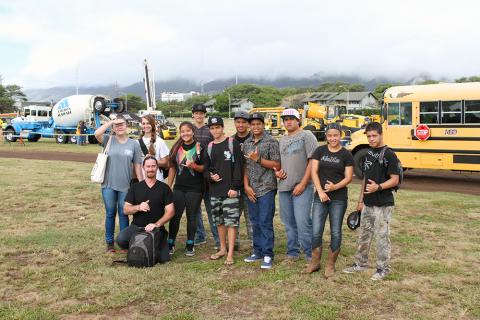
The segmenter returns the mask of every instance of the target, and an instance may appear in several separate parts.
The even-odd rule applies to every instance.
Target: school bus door
[[[411,132],[412,128],[412,102],[403,102],[397,103],[388,103],[387,108],[386,126],[384,126],[384,130],[385,144],[386,144],[393,148],[406,148],[411,146],[412,140]]]

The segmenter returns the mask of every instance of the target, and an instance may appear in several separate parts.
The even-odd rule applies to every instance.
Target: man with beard
[[[129,227],[122,230],[117,236],[116,241],[119,247],[123,250],[128,249],[130,238],[136,233],[144,230],[149,232],[156,228],[161,228],[166,232],[164,226],[175,214],[174,209],[172,192],[168,185],[156,179],[156,175],[158,168],[157,161],[155,157],[148,155],[143,161],[143,168],[146,176],[145,180],[138,183],[133,184],[129,189],[125,200],[124,211],[126,215],[133,215],[133,220]]]

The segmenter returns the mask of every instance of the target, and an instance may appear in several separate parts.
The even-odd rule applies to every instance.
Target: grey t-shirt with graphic
[[[103,188],[110,188],[114,190],[126,193],[128,191],[132,177],[133,165],[134,163],[141,164],[142,160],[142,152],[139,144],[134,140],[129,138],[124,144],[120,143],[114,136],[111,136],[112,140],[108,152],[108,156],[104,180],[101,186]],[[103,138],[102,146],[105,147],[111,135],[105,134]]]
[[[291,191],[303,178],[309,160],[318,146],[318,142],[312,132],[308,130],[302,130],[293,136],[283,135],[279,142],[280,146],[281,164],[282,169],[287,173],[287,178],[283,180],[280,179],[278,183],[278,191]]]

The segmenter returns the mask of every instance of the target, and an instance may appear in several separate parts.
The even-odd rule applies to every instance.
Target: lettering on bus
[[[447,135],[457,135],[457,129],[445,129],[445,130],[444,134]]]

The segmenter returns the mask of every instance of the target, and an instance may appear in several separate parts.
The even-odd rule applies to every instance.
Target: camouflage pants
[[[238,227],[240,218],[239,197],[232,198],[226,197],[210,197],[211,207],[211,211],[213,219],[215,225],[224,225],[228,227]]]
[[[389,269],[390,267],[391,244],[390,239],[390,226],[393,209],[393,206],[384,207],[368,206],[364,206],[361,216],[360,232],[357,251],[355,258],[357,265],[364,266],[368,265],[368,256],[373,236],[376,235],[377,249],[377,269]]]

